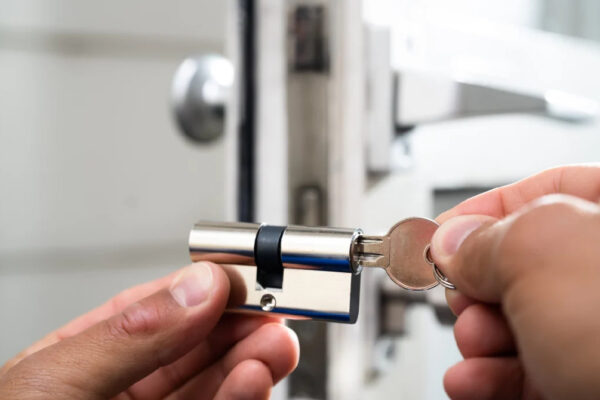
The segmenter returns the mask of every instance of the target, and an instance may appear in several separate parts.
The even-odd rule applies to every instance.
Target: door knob
[[[227,100],[234,80],[234,69],[231,63],[225,58],[219,55],[210,54],[187,58],[179,65],[172,82],[172,108],[175,119],[182,133],[192,141],[204,143],[211,142],[222,136],[224,130],[226,107]]]

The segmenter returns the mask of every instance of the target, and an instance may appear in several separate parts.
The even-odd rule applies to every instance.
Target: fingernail
[[[176,277],[171,286],[170,292],[175,300],[183,307],[192,307],[200,304],[207,300],[212,289],[213,279],[211,268],[207,264],[199,263],[186,268],[180,275]]]
[[[452,218],[440,226],[434,235],[431,247],[432,255],[436,258],[442,258],[454,255],[457,251],[462,243],[471,233],[482,225],[490,217],[484,217],[476,215],[467,215]]]

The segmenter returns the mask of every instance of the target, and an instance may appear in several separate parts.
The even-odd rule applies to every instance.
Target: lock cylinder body
[[[361,230],[268,225],[249,223],[228,223],[200,222],[190,232],[189,245],[192,262],[211,261],[223,265],[232,282],[232,290],[242,293],[240,305],[230,311],[273,313],[296,319],[317,319],[340,322],[354,323],[357,319],[360,284],[360,277],[352,250]]]
[[[211,261],[216,263],[237,264],[254,264],[254,250],[256,238],[261,225],[253,223],[211,222],[203,222],[195,225],[190,233],[189,240],[189,249],[192,262],[204,261]]]
[[[281,260],[284,266],[290,268],[305,268],[314,267],[321,270],[349,273],[359,272],[359,266],[353,255],[354,242],[361,233],[361,230],[304,227],[298,226],[289,226],[283,234],[281,244]]]

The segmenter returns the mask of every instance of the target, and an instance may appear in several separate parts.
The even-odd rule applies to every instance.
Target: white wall
[[[554,32],[596,40],[600,40],[600,3],[596,0],[544,0],[542,10],[543,11],[541,23],[544,28]]]
[[[151,1],[12,0],[0,2],[0,318],[0,363],[40,336],[126,287],[177,268],[187,262],[186,240],[191,223],[200,218],[220,219],[223,215],[223,144],[200,147],[189,144],[176,130],[171,119],[168,100],[170,80],[179,62],[188,54],[222,50],[224,41],[225,3],[205,0]]]
[[[139,35],[145,37],[166,37],[181,40],[186,39],[196,41],[212,42],[219,44],[223,42],[223,26],[226,1],[202,0],[172,0],[168,1],[148,0],[106,0],[102,1],[86,0],[4,0],[0,5],[0,25],[4,29],[16,29],[72,32],[73,33],[99,33],[124,36]]]
[[[370,0],[364,2],[364,6],[367,20],[377,23],[383,23],[387,25],[394,24],[401,20],[421,20],[431,14],[440,14],[449,19],[458,17],[463,18],[473,18],[491,21],[497,23],[530,27],[538,26],[541,0],[506,0],[502,1],[486,0],[455,0],[451,1],[443,0]]]

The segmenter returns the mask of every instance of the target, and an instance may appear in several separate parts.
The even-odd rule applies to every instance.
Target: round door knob
[[[224,131],[226,104],[234,78],[234,70],[232,64],[226,59],[219,55],[204,55],[185,59],[178,68],[174,76],[172,84],[172,100],[174,116],[181,131],[188,138],[196,142],[209,142],[221,137]]]

